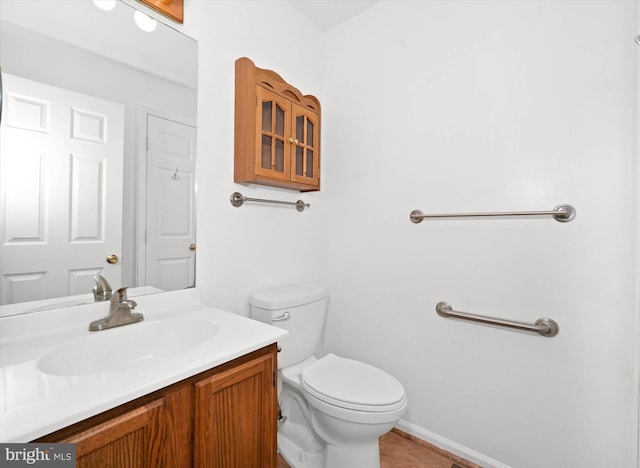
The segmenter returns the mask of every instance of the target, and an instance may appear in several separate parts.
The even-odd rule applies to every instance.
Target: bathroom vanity
[[[201,304],[196,289],[138,297],[138,311],[146,315],[143,322],[97,332],[87,331],[88,323],[107,312],[107,305],[103,303],[0,318],[0,442],[67,442],[76,444],[77,465],[148,466],[276,467],[277,363],[277,341],[287,335],[286,331]]]
[[[276,345],[271,345],[187,379],[38,439],[33,442],[63,442],[76,444],[77,467],[94,466],[97,460],[101,466],[239,467],[276,467],[276,389],[275,385]]]

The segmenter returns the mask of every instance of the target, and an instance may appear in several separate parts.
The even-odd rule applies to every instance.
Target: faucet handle
[[[123,302],[127,301],[127,288],[126,286],[118,289],[113,293],[111,300],[111,304],[113,305],[117,305]]]
[[[125,307],[130,310],[135,309],[137,305],[136,301],[132,300],[128,300],[127,295],[127,287],[122,287],[114,292],[111,301],[110,306],[110,310],[114,311],[120,308]]]
[[[117,290],[117,292],[120,296],[121,297],[121,301],[126,301],[127,299],[127,291],[128,287],[127,286],[123,286]]]

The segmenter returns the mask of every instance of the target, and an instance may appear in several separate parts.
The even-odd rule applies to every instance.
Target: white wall
[[[637,404],[636,367],[638,305],[635,297],[634,218],[639,206],[634,185],[634,148],[638,50],[633,41],[634,4],[629,1],[455,1],[395,1],[384,3],[326,34],[323,161],[328,223],[323,271],[332,293],[325,349],[374,363],[396,375],[406,387],[410,404],[404,427],[433,440],[449,441],[475,453],[484,464],[504,464],[518,468],[637,467]],[[444,299],[460,310],[530,322],[547,315],[560,323],[560,334],[553,339],[438,317],[433,307]],[[419,208],[426,212],[548,210],[561,203],[572,203],[577,209],[577,219],[565,224],[549,219],[471,219],[426,221],[417,225],[409,222],[409,211]]]
[[[243,315],[249,315],[248,297],[251,293],[278,285],[300,281],[316,280],[320,274],[321,253],[318,247],[326,236],[324,192],[302,194],[298,192],[264,187],[233,184],[234,82],[235,59],[244,56],[251,58],[258,67],[276,70],[281,76],[306,94],[314,94],[322,101],[324,97],[321,75],[321,33],[302,18],[292,5],[284,1],[226,1],[186,0],[184,32],[199,40],[198,111],[198,172],[197,265],[196,282],[203,290],[203,298],[206,302]],[[301,214],[291,207],[247,203],[242,208],[234,208],[228,198],[236,190],[249,197],[294,201],[300,198],[312,205]]]
[[[325,349],[371,362],[395,374],[406,386],[411,405],[402,427],[447,445],[488,465],[522,467],[636,467],[637,431],[636,349],[638,342],[633,218],[638,209],[633,180],[635,90],[632,1],[492,2],[387,2],[324,35],[308,23],[286,2],[187,0],[184,31],[199,41],[198,282],[206,302],[246,315],[250,292],[291,281],[320,279],[330,286],[332,294]],[[296,200],[297,192],[233,184],[233,63],[240,55],[252,58],[258,66],[275,70],[303,91],[315,93],[323,104],[323,185],[321,193],[301,195],[313,206],[302,214],[287,208],[255,205],[233,208],[227,198],[236,189],[249,196]],[[447,300],[458,309],[526,321],[547,315],[560,322],[561,333],[553,339],[439,318],[433,308],[439,300]],[[417,207],[429,212],[550,209],[560,203],[572,203],[579,216],[567,225],[548,219],[446,220],[410,224],[408,214]]]
[[[330,285],[332,297],[325,349],[374,363],[396,375],[405,385],[411,402],[404,427],[475,452],[482,459],[517,467],[629,467],[637,465],[637,304],[633,217],[638,211],[633,148],[638,134],[634,111],[637,77],[634,73],[633,3],[626,1],[487,2],[388,2],[324,35],[304,20],[287,2],[187,0],[184,31],[199,41],[198,285],[203,289],[205,301],[244,315],[248,312],[247,295],[256,290],[292,281],[320,279]],[[243,55],[279,72],[304,92],[314,92],[323,104],[323,185],[321,193],[307,194],[233,184],[233,61]],[[565,202],[575,204],[579,216],[567,225],[544,219],[428,221],[416,226],[408,221],[408,212],[417,207],[429,212],[546,209]],[[551,339],[439,318],[432,308],[442,299],[459,309],[529,321],[546,314],[560,322],[561,334]],[[251,205],[236,209],[227,200],[235,189],[249,196],[309,201],[313,207],[302,214],[288,208]]]

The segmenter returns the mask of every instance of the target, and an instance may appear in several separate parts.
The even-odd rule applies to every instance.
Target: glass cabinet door
[[[291,138],[290,109],[290,102],[261,86],[257,86],[257,123],[259,130],[257,137],[256,173],[287,180],[290,178],[290,169],[289,158],[287,154]]]
[[[308,184],[319,185],[319,116],[313,112],[292,102],[292,122],[294,138],[293,145],[293,152],[291,160],[291,180]]]

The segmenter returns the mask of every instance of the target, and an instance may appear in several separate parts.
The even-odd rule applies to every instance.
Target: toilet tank
[[[278,368],[288,367],[313,355],[320,344],[328,301],[328,290],[325,286],[310,284],[297,284],[252,294],[250,298],[251,315],[253,319],[288,330],[290,334],[278,342],[281,349],[278,355]]]

